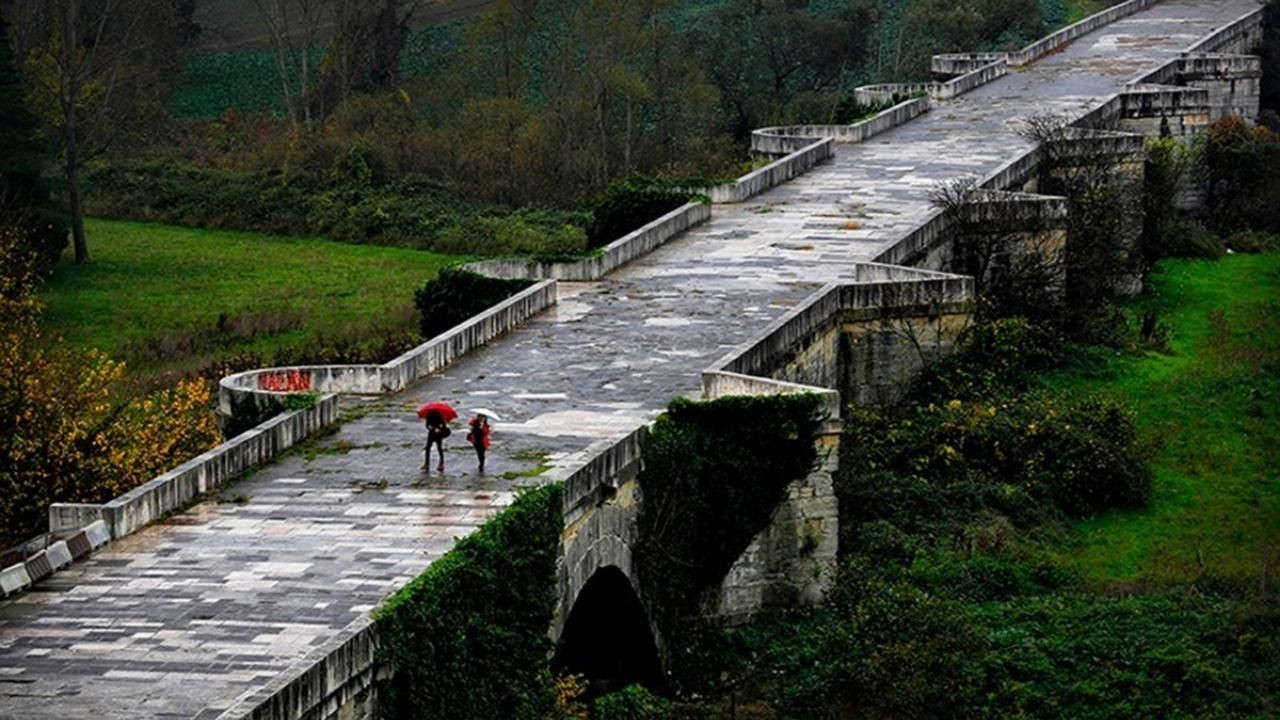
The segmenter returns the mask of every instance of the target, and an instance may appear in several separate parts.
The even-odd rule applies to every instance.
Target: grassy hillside
[[[1159,313],[1169,328],[1171,353],[1137,357],[1095,357],[1050,380],[1054,386],[1073,392],[1102,391],[1121,398],[1135,407],[1140,430],[1159,449],[1154,464],[1156,480],[1152,507],[1140,511],[1111,513],[1082,524],[1075,531],[1078,544],[1063,559],[1092,581],[1187,580],[1204,571],[1237,579],[1255,578],[1269,557],[1273,565],[1280,551],[1280,362],[1280,255],[1230,255],[1216,263],[1168,260],[1154,276],[1155,295],[1143,303]]]
[[[129,361],[135,372],[188,368],[246,351],[268,356],[283,348],[335,337],[368,337],[380,331],[406,330],[416,326],[411,293],[455,257],[404,249],[344,244],[321,239],[274,236],[254,233],[200,230],[141,223],[91,220],[86,224],[94,262],[84,266],[62,262],[45,290],[46,329],[78,347],[97,348]]]

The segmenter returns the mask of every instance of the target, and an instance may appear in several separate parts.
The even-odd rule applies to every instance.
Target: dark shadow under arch
[[[589,696],[594,696],[633,684],[640,684],[651,690],[662,691],[665,685],[657,648],[645,611],[630,581],[617,566],[607,566],[595,572],[580,592],[566,621],[552,663],[555,674],[581,674],[589,681]]]

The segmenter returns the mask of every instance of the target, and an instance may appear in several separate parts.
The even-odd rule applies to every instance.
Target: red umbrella
[[[436,401],[428,403],[417,409],[417,417],[424,419],[432,412],[438,413],[443,422],[451,422],[459,416],[456,411],[449,403]]]

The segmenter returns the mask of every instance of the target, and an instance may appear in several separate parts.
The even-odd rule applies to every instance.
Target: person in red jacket
[[[475,449],[478,460],[480,473],[484,473],[485,454],[490,445],[490,428],[487,417],[482,414],[478,414],[469,421],[470,430],[466,439]]]

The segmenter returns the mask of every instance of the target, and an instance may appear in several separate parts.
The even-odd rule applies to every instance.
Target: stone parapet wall
[[[866,120],[846,125],[814,125],[784,126],[765,128],[754,131],[751,139],[753,152],[772,155],[793,153],[811,145],[815,138],[830,138],[839,143],[861,143],[881,133],[905,123],[930,110],[930,100],[927,94],[898,103]]]
[[[779,148],[800,145],[797,150],[789,150],[787,155],[745,175],[734,182],[707,189],[707,194],[713,203],[735,203],[742,202],[764,191],[786,182],[806,172],[835,153],[831,139],[819,139],[785,136],[777,140]]]
[[[1203,38],[1187,49],[1187,53],[1231,53],[1242,54],[1249,53],[1261,46],[1263,38],[1263,25],[1265,17],[1265,6],[1247,13]]]
[[[468,264],[465,269],[490,277],[505,279],[553,279],[571,281],[589,281],[596,280],[659,247],[675,236],[710,219],[712,210],[707,203],[693,202],[684,205],[602,248],[598,255],[570,262],[548,262],[515,258],[482,261]]]
[[[1001,52],[976,52],[972,53],[948,53],[931,56],[930,71],[936,81],[945,81],[980,69],[995,62],[1007,60],[1009,54]]]
[[[319,398],[313,407],[279,415],[104,504],[55,503],[49,508],[51,533],[75,530],[97,520],[104,522],[111,539],[124,537],[169,514],[179,510],[251,468],[275,457],[300,442],[319,429],[337,423],[339,412],[337,396],[331,394]]]
[[[376,626],[369,616],[359,618],[264,687],[238,699],[235,705],[218,715],[216,720],[373,720],[377,719],[375,682],[377,639]]]
[[[1162,0],[1127,0],[1055,32],[1015,52],[1009,53],[1008,59],[1009,65],[1020,66],[1025,65],[1061,48],[1079,38],[1115,21],[1131,15],[1154,5]]]

